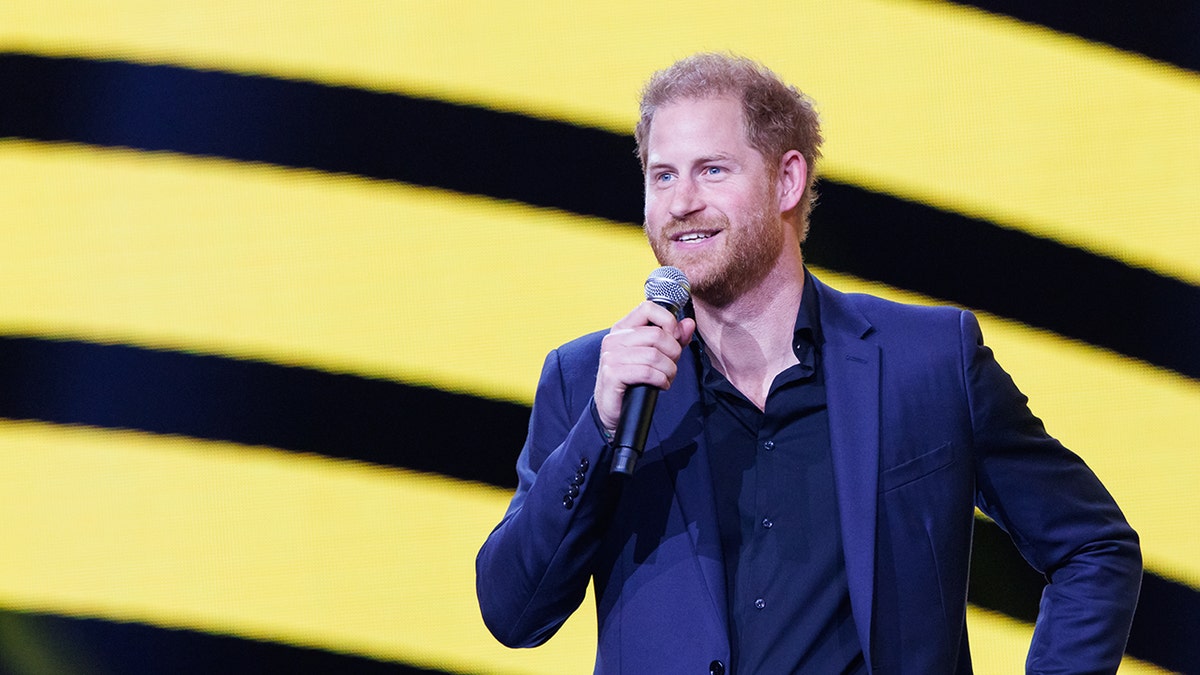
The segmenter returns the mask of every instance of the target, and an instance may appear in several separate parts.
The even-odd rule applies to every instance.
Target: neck
[[[802,260],[797,256],[793,263],[775,265],[764,279],[732,302],[721,306],[713,306],[697,298],[693,299],[698,330],[704,338],[706,350],[713,365],[740,391],[761,409],[765,406],[766,395],[776,375],[797,362],[792,346],[794,328],[803,292],[804,273]]]

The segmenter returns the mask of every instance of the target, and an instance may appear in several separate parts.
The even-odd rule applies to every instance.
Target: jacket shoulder
[[[960,308],[946,305],[921,305],[896,301],[865,293],[847,293],[822,285],[820,289],[822,319],[824,323],[828,312],[829,319],[843,327],[851,326],[866,333],[877,333],[880,337],[913,334],[926,334],[944,331],[958,332],[964,315],[971,313]]]
[[[551,354],[551,358],[555,358],[564,377],[569,379],[585,373],[594,377],[598,363],[602,340],[609,331],[605,329],[584,335],[559,346]]]
[[[608,331],[602,330],[576,338],[550,351],[545,360],[535,399],[535,409],[538,401],[547,397],[564,401],[572,411],[580,410],[589,398],[594,388],[598,366],[601,342]]]

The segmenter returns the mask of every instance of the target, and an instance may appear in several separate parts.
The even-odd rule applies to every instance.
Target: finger
[[[653,325],[661,327],[673,334],[677,323],[674,315],[666,309],[650,301],[644,301],[614,325],[613,329],[626,328],[648,325]]]
[[[672,338],[665,337],[666,344],[662,345],[652,344],[627,346],[602,352],[601,357],[602,364],[615,366],[624,365],[647,366],[669,371],[674,365],[678,357],[677,353],[681,348]]]
[[[647,385],[660,388],[665,388],[669,386],[675,375],[677,369],[674,363],[668,361],[661,364],[642,364],[638,363],[612,364],[604,366],[605,378],[616,385],[615,390],[622,392],[631,386],[640,385]]]
[[[618,349],[602,352],[597,375],[596,393],[601,394],[613,394],[619,397],[628,386],[643,384],[664,388],[669,385],[677,371],[676,358],[663,353],[660,349],[649,346],[643,346]]]
[[[677,371],[676,362],[665,358],[660,352],[655,352],[658,358],[652,358],[653,363],[626,362],[610,359],[602,359],[597,374],[594,399],[600,418],[606,429],[613,431],[620,414],[622,400],[629,386],[643,384],[663,389],[668,389]]]
[[[650,325],[629,328],[615,329],[602,339],[601,348],[601,354],[618,353],[627,350],[651,348],[660,352],[672,360],[678,360],[683,347],[675,336],[664,329],[657,326]]]

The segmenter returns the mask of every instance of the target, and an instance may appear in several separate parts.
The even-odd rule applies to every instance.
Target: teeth
[[[708,238],[712,235],[701,233],[690,233],[684,235],[680,237],[679,241],[684,242],[690,242],[697,241]]]

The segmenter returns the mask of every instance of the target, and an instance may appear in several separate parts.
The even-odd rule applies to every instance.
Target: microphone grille
[[[682,271],[675,267],[669,266],[664,266],[656,269],[651,272],[645,284],[645,293],[646,299],[659,304],[673,311],[676,315],[680,315],[690,299],[690,285],[686,276]]]

